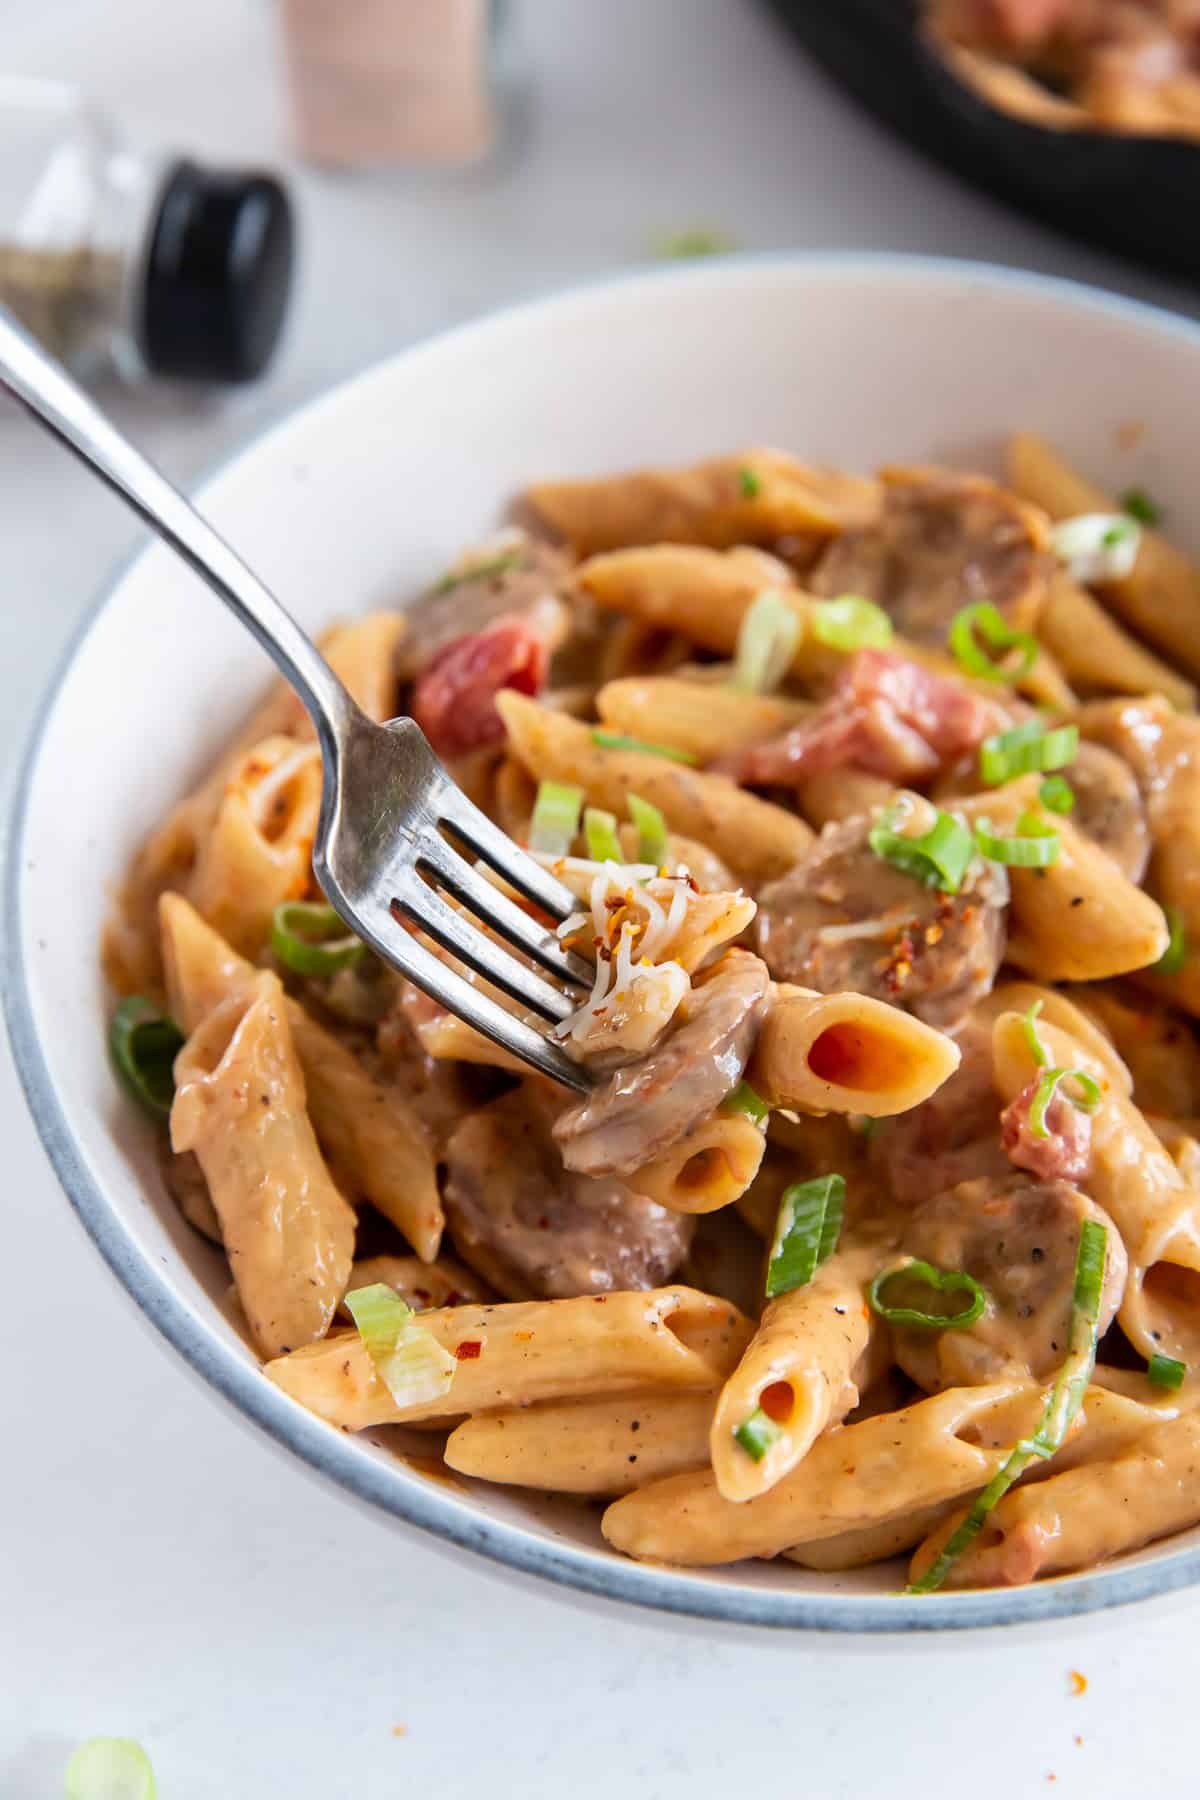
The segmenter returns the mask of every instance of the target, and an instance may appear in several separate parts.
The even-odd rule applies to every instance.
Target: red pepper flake
[[[458,1344],[455,1351],[456,1360],[471,1360],[480,1358],[482,1348],[482,1340],[464,1340]]]
[[[1079,1671],[1073,1668],[1069,1673],[1070,1690],[1073,1697],[1081,1697],[1088,1689],[1088,1679]]]

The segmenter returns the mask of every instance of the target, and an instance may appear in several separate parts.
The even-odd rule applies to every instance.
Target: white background
[[[976,1799],[1191,1791],[1193,1651],[1200,1599],[1184,1596],[1064,1626],[944,1639],[843,1640],[729,1629],[628,1612],[514,1578],[354,1509],[241,1427],[144,1327],[75,1224],[34,1138],[4,1049],[0,1069],[3,1159],[0,1318],[0,1797],[27,1800],[58,1795],[69,1748],[94,1732],[135,1735],[152,1750],[163,1800],[385,1800],[417,1791],[447,1796],[635,1794],[639,1800],[771,1790],[817,1800],[957,1792]],[[113,397],[121,418],[173,476],[188,483],[308,395],[430,330],[509,300],[610,272],[642,258],[655,234],[698,222],[723,229],[745,247],[890,247],[975,256],[1075,275],[1193,311],[1194,295],[1026,224],[917,160],[844,103],[746,0],[526,0],[518,15],[533,85],[523,137],[504,166],[474,176],[338,178],[293,169],[303,228],[302,275],[287,344],[266,383],[233,399],[160,393]],[[3,70],[79,77],[143,141],[224,157],[289,162],[265,0],[0,0]],[[7,766],[72,626],[135,537],[119,507],[17,418],[0,418],[0,748]],[[1071,1695],[1072,1668],[1089,1678],[1083,1697]]]

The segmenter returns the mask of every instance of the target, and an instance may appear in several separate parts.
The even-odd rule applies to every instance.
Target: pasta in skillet
[[[366,952],[322,902],[311,869],[320,757],[294,697],[278,688],[204,781],[146,841],[119,888],[104,947],[117,1072],[163,1126],[166,1180],[186,1216],[224,1253],[266,1379],[338,1430],[416,1427],[449,1468],[485,1481],[588,1497],[614,1550],[686,1566],[768,1556],[827,1571],[910,1555],[911,1590],[1022,1581],[1087,1566],[1200,1520],[1195,1410],[1200,1394],[1200,804],[1194,700],[1197,571],[1140,519],[1118,509],[1038,439],[1011,445],[1010,482],[907,464],[865,478],[756,448],[679,469],[535,484],[522,499],[525,523],[467,552],[410,608],[334,629],[326,652],[372,716],[412,715],[459,782],[576,896],[559,937],[595,967],[592,990],[554,1031],[593,1079],[581,1098],[528,1071]]]

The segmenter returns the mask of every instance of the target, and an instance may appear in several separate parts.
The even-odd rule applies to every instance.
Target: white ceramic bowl
[[[1200,329],[1176,318],[1068,285],[970,265],[841,256],[711,263],[640,275],[521,308],[457,331],[384,364],[302,411],[237,459],[204,490],[201,503],[307,627],[414,592],[464,544],[493,525],[507,497],[533,477],[681,460],[750,442],[781,444],[813,459],[867,468],[887,459],[944,459],[988,466],[1009,429],[1039,428],[1115,490],[1143,484],[1164,504],[1174,531],[1195,541],[1192,445],[1200,406]],[[930,1629],[1047,1618],[1140,1597],[1200,1579],[1198,1531],[1093,1573],[1007,1592],[902,1597],[897,1566],[831,1578],[778,1562],[691,1573],[626,1562],[605,1550],[592,1513],[507,1491],[448,1487],[311,1417],[266,1381],[216,1304],[228,1280],[222,1260],[179,1219],[157,1180],[148,1134],[116,1092],[103,1045],[103,995],[95,957],[106,888],[144,832],[204,766],[268,675],[262,654],[178,560],[157,545],[140,556],[98,605],[48,695],[18,786],[7,873],[8,1007],[13,1042],[34,1117],[67,1193],[104,1256],[146,1314],[208,1381],[285,1446],[363,1500],[508,1564],[609,1596],[716,1618],[842,1630]],[[1120,448],[1133,421],[1147,427],[1136,448]]]

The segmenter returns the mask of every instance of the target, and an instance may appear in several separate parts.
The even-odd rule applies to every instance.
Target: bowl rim
[[[21,878],[34,774],[65,680],[85,642],[134,567],[156,544],[152,537],[119,561],[74,629],[34,710],[9,783],[2,854],[4,1009],[17,1072],[38,1134],[74,1211],[106,1263],[145,1316],[208,1386],[257,1427],[351,1497],[509,1568],[614,1601],[731,1624],[869,1634],[956,1630],[1057,1620],[1170,1592],[1200,1581],[1200,1545],[1020,1588],[923,1596],[820,1593],[714,1584],[688,1570],[630,1561],[610,1551],[554,1542],[536,1529],[483,1517],[469,1504],[402,1470],[360,1453],[352,1440],[307,1414],[226,1344],[164,1284],[86,1164],[48,1067],[35,1027],[21,903]],[[443,351],[453,342],[620,288],[722,282],[764,269],[818,282],[867,275],[908,282],[936,281],[1019,291],[1073,309],[1111,316],[1200,349],[1200,323],[1146,302],[1096,289],[1085,283],[970,259],[885,252],[797,251],[740,255],[664,268],[636,268],[517,302],[418,341],[319,392],[213,465],[188,491],[202,503],[213,484],[263,454],[301,417],[336,402],[392,364]]]

